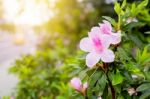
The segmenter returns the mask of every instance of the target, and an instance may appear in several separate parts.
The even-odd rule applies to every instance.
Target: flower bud
[[[84,96],[88,87],[88,83],[86,81],[83,85],[82,83],[80,79],[80,78],[75,77],[73,78],[72,78],[70,82],[71,86],[79,92],[83,94]]]
[[[82,89],[82,84],[80,78],[74,77],[76,78],[73,78],[70,82],[71,86],[75,89],[80,92]]]

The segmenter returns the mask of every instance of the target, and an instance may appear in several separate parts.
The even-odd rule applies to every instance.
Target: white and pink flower
[[[100,28],[100,32],[98,33],[102,33],[100,34],[107,36],[107,39],[110,39],[111,43],[110,41],[111,44],[116,44],[120,43],[121,39],[121,34],[119,30],[117,33],[111,32],[113,31],[112,28],[111,24],[107,21],[105,20],[103,20],[103,23],[99,24],[100,26],[97,30],[97,32]]]
[[[107,21],[104,20],[103,22],[105,23],[100,24],[100,27],[93,27],[89,33],[88,32],[88,37],[83,38],[80,42],[80,49],[86,52],[89,52],[86,57],[86,65],[91,68],[97,63],[100,61],[98,60],[100,60],[106,63],[109,63],[114,61],[115,56],[112,50],[108,49],[111,43],[112,44],[116,44],[120,42],[121,40],[121,34],[120,32],[116,33],[113,33],[112,30],[111,24]]]

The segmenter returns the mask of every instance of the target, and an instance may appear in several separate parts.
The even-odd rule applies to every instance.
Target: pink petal
[[[92,51],[93,47],[91,42],[89,38],[87,37],[85,38],[83,38],[80,42],[79,46],[81,50],[88,52]]]
[[[88,83],[86,81],[83,85],[83,89],[87,89],[88,87]]]
[[[110,48],[109,47],[111,43],[111,39],[109,37],[111,36],[107,35],[102,35],[101,37],[104,49]]]
[[[100,29],[100,27],[96,27],[98,26],[94,27],[91,29],[91,32],[95,32],[96,33],[99,35]]]
[[[103,20],[104,23],[107,24],[107,25],[112,32],[112,27],[110,23],[111,22],[106,21],[108,20]]]
[[[101,33],[100,28],[101,27],[93,27],[91,30],[91,32],[89,32],[89,37],[91,40],[92,42],[93,39],[97,39],[101,40],[102,43],[104,48],[108,48],[110,45],[110,43],[111,39],[108,39],[108,35],[105,35]]]
[[[73,77],[75,78],[71,79],[70,83],[73,88],[79,91],[81,91],[82,87],[82,83],[80,79],[81,78]]]
[[[114,60],[115,56],[112,50],[108,49],[105,49],[103,53],[101,53],[101,59],[102,61],[107,63],[115,61]]]
[[[117,44],[121,42],[121,33],[119,32],[117,33],[111,33],[111,44]]]
[[[90,39],[98,38],[100,35],[100,28],[98,27],[93,27],[89,33],[88,34]]]
[[[100,55],[96,53],[93,52],[89,53],[86,57],[86,65],[90,68],[92,68],[95,64],[99,62],[100,58]]]
[[[103,19],[103,23],[98,24],[100,25],[100,30],[102,34],[110,34],[112,30],[112,26],[111,25],[108,21],[104,20]]]

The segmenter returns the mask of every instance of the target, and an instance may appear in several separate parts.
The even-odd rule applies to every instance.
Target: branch
[[[115,97],[115,90],[108,76],[108,71],[106,74],[107,78],[111,91],[112,95],[112,99],[115,99],[116,95]]]

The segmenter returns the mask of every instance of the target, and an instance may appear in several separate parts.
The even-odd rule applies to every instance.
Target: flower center
[[[96,52],[102,52],[103,50],[103,46],[102,42],[99,38],[95,38],[94,37],[93,42]]]

